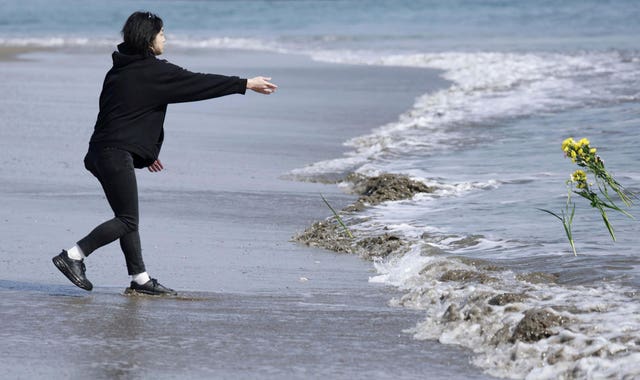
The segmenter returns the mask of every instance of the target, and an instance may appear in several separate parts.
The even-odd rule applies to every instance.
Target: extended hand
[[[164,168],[160,160],[155,160],[154,163],[147,167],[150,172],[159,172],[164,169]]]
[[[274,84],[269,82],[271,79],[270,77],[265,77],[260,76],[252,78],[247,80],[247,88],[259,93],[264,94],[270,94],[276,91],[278,86]]]

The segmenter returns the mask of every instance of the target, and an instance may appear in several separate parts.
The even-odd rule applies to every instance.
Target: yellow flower
[[[596,148],[592,148],[588,151],[592,154],[595,154],[597,150]]]
[[[569,137],[562,142],[562,150],[566,152],[568,151],[570,147],[571,147],[576,144],[575,143],[574,139],[571,137]]]
[[[571,181],[575,183],[576,183],[576,187],[579,189],[585,189],[588,187],[587,184],[587,180],[586,173],[582,170],[577,170],[572,173],[571,177]]]
[[[570,153],[572,160],[576,161],[575,160],[577,156],[575,149],[574,151],[573,149]]]
[[[586,138],[582,138],[582,139],[578,141],[578,147],[587,146],[590,144],[589,140]]]
[[[586,173],[582,170],[577,170],[573,172],[571,176],[571,180],[574,182],[586,182]]]

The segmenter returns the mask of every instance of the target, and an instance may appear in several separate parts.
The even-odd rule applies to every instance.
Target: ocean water
[[[405,174],[437,188],[436,192],[373,207],[348,220],[359,237],[391,232],[410,242],[409,252],[374,264],[378,273],[370,280],[400,287],[405,296],[389,301],[400,306],[424,310],[424,319],[407,332],[416,337],[469,347],[475,352],[473,363],[491,375],[510,378],[640,378],[640,262],[637,240],[639,230],[637,205],[629,210],[636,220],[610,212],[617,239],[613,243],[596,212],[578,198],[574,228],[578,256],[573,256],[559,221],[537,209],[562,210],[567,192],[565,182],[575,167],[563,155],[559,145],[566,137],[589,138],[615,177],[631,191],[640,192],[639,150],[640,132],[640,1],[468,1],[213,1],[112,2],[68,1],[0,1],[0,45],[76,48],[111,47],[118,42],[122,22],[133,9],[151,10],[163,17],[170,46],[186,49],[236,48],[308,55],[318,60],[353,65],[378,65],[438,69],[450,86],[420,96],[392,123],[371,126],[371,133],[345,141],[345,156],[307,164],[285,175],[300,181],[327,181],[352,172],[373,175],[385,172]],[[529,309],[550,310],[567,320],[548,338],[529,343],[504,339]],[[442,281],[442,274],[452,270],[469,270],[491,276],[491,282]],[[486,306],[488,298],[506,292],[527,294],[524,301],[504,306]],[[522,276],[534,271],[554,275],[554,282],[531,283]],[[442,318],[453,313],[459,318]]]

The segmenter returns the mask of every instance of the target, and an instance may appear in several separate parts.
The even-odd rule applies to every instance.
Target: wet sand
[[[7,61],[21,61],[26,60],[29,53],[37,52],[52,51],[52,49],[48,48],[32,46],[0,46],[0,62]]]
[[[0,318],[0,370],[9,378],[238,378],[487,378],[468,364],[469,352],[433,342],[414,341],[403,329],[413,327],[421,312],[387,306],[396,290],[368,283],[372,264],[356,257],[310,248],[289,240],[314,220],[324,219],[330,213],[318,195],[320,191],[340,209],[355,199],[332,186],[288,181],[280,178],[289,170],[342,154],[341,142],[394,119],[425,89],[443,85],[432,71],[332,65],[312,62],[302,57],[236,51],[202,52],[174,52],[165,58],[191,69],[244,76],[271,75],[281,90],[270,98],[251,93],[203,102],[169,106],[162,159],[167,169],[160,175],[139,171],[142,247],[150,274],[182,293],[182,297],[162,299],[121,295],[129,280],[118,244],[107,246],[86,259],[88,275],[96,289],[88,294],[72,285],[52,266],[50,258],[88,232],[95,225],[111,216],[97,182],[82,168],[82,159],[97,111],[97,97],[104,74],[109,67],[109,50],[101,54],[74,52],[37,52],[28,55],[29,61],[0,62],[1,121],[0,162]]]

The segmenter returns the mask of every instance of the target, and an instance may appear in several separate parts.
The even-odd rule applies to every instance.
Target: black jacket
[[[106,147],[120,148],[131,152],[134,158],[134,167],[139,168],[151,165],[158,157],[164,137],[163,124],[168,103],[189,102],[213,98],[237,93],[244,94],[246,90],[247,79],[211,74],[194,73],[153,56],[145,57],[129,53],[125,44],[120,44],[117,51],[112,54],[113,66],[106,75],[100,97],[100,108],[93,134],[90,141],[90,149],[98,149]]]

